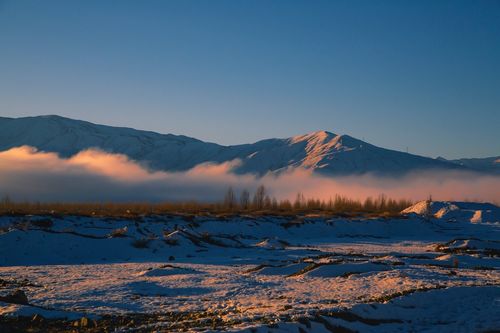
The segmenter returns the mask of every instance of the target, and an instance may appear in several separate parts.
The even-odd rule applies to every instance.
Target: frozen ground
[[[351,219],[315,217],[206,217],[160,216],[120,219],[67,216],[5,216],[0,218],[0,301],[1,325],[12,325],[11,318],[38,314],[48,319],[66,318],[57,322],[57,328],[65,329],[84,316],[90,320],[83,325],[89,330],[103,327],[120,331],[216,331],[220,330],[258,332],[484,332],[500,330],[500,209],[494,205],[462,203],[433,203],[430,207],[424,204],[417,205],[400,218]],[[7,296],[20,289],[26,294],[28,302],[14,301]]]

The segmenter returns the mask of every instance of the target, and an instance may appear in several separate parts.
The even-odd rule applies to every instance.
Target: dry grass
[[[396,215],[413,203],[407,200],[394,200],[381,195],[375,199],[369,198],[363,202],[338,195],[327,201],[304,198],[300,193],[293,203],[288,200],[279,201],[261,193],[258,198],[243,206],[236,200],[230,202],[224,201],[212,203],[206,203],[190,201],[186,202],[143,203],[139,202],[122,203],[112,202],[107,203],[61,202],[15,202],[5,198],[0,201],[0,215],[73,215],[90,216],[129,217],[151,215],[179,214],[184,215],[216,215],[222,217],[240,214],[261,215],[342,215],[347,217],[362,214],[370,216],[385,216],[390,217]]]

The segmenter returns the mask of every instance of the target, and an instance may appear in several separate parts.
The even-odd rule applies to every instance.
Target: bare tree
[[[233,190],[232,187],[229,187],[225,195],[224,200],[224,207],[230,210],[232,210],[235,208],[236,204],[236,198]]]
[[[257,189],[254,195],[253,201],[253,205],[255,209],[262,209],[264,205],[264,200],[266,195],[266,191],[264,186],[262,185],[260,185]]]
[[[246,210],[249,208],[250,202],[250,193],[245,189],[244,189],[241,194],[240,197],[240,203],[241,209]]]
[[[278,206],[279,206],[277,199],[274,197],[272,198],[271,207],[273,211],[274,211],[278,210]]]
[[[304,207],[305,205],[305,199],[304,195],[300,192],[298,192],[296,198],[295,202],[294,203],[294,209],[300,209]]]
[[[265,195],[264,200],[263,207],[266,209],[270,209],[272,204],[272,203],[271,199],[269,195]]]
[[[385,194],[384,195],[383,193],[379,195],[378,200],[378,209],[380,212],[384,212],[382,211],[386,210],[386,206],[387,200]]]
[[[364,210],[370,212],[376,210],[376,205],[371,197],[367,197],[364,202],[363,207]]]

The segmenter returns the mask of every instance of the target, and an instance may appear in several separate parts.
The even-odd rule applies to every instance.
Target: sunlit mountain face
[[[468,200],[497,201],[500,182],[495,167],[495,159],[448,161],[441,158],[434,159],[377,147],[347,135],[338,135],[324,130],[283,139],[269,139],[250,144],[227,146],[204,142],[193,138],[117,127],[104,126],[57,116],[42,116],[23,118],[0,118],[0,176],[3,180],[2,191],[16,200],[53,201],[129,201],[196,200],[213,202],[222,198],[230,186],[238,195],[244,191],[253,191],[263,183],[271,196],[279,200],[294,200],[297,194],[326,201],[338,194],[358,200],[377,197],[382,194],[401,199],[420,200],[430,196],[442,200]]]
[[[434,159],[377,147],[347,135],[339,135],[324,131],[320,131],[283,139],[269,139],[250,144],[227,146],[204,142],[190,137],[167,134],[161,134],[133,129],[98,125],[87,122],[55,116],[41,116],[21,118],[0,118],[0,149],[3,150],[24,145],[31,146],[43,151],[57,153],[63,157],[69,157],[89,148],[97,148],[106,152],[123,154],[131,159],[142,163],[153,170],[170,171],[184,171],[206,162],[222,163],[237,159],[241,162],[233,171],[240,174],[248,173],[263,175],[269,172],[276,173],[295,168],[305,168],[324,175],[345,175],[370,173],[382,175],[400,175],[410,171],[428,169],[455,170],[472,170],[493,173],[498,171],[499,163],[494,163],[498,158],[475,160],[448,161],[443,159]]]

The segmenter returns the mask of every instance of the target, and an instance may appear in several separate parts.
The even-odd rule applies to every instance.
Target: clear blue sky
[[[251,142],[268,137],[286,137],[322,129],[341,134],[348,134],[381,146],[434,157],[478,157],[500,155],[500,1],[332,1],[253,1],[247,0],[209,1],[48,1],[0,0],[0,115],[15,117],[30,115],[55,114],[101,123],[186,135],[224,144]]]

